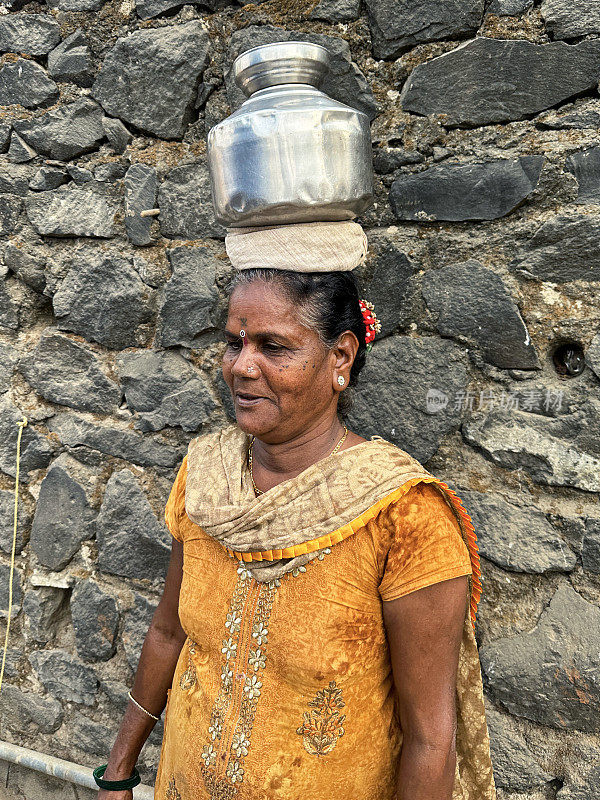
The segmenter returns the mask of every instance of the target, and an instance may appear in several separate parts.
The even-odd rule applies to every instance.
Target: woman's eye
[[[283,352],[286,349],[282,346],[274,343],[265,343],[262,348],[267,352],[274,354]]]
[[[242,346],[241,342],[237,341],[229,340],[226,343],[226,345],[227,349],[231,351],[236,351],[236,352],[240,350]]]

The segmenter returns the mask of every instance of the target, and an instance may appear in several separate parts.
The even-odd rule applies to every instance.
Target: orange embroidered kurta
[[[322,552],[308,564],[267,583],[258,582],[222,545],[189,520],[185,512],[186,456],[174,483],[164,513],[171,534],[183,543],[184,561],[178,614],[187,637],[177,664],[166,707],[164,734],[154,794],[158,800],[329,800],[336,796],[357,800],[393,800],[402,741],[381,604],[442,580],[472,573],[473,562],[453,510],[433,483],[413,485],[352,535]],[[463,747],[457,758],[453,800],[491,800],[495,797],[481,692],[481,676],[471,621],[467,612],[459,665],[459,735]],[[477,702],[465,701],[470,691]],[[472,719],[460,716],[463,707]],[[464,747],[472,748],[465,759]]]

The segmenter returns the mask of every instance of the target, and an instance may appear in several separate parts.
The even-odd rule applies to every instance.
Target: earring
[[[345,379],[342,375],[338,376],[337,381],[340,386],[344,386],[345,384]]]

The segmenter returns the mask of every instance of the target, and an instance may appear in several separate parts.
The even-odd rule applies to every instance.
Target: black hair
[[[337,342],[340,335],[347,330],[353,332],[358,339],[359,347],[351,369],[348,389],[356,386],[360,372],[364,366],[366,354],[366,330],[359,302],[359,288],[357,278],[352,271],[322,272],[300,272],[267,268],[254,268],[239,271],[232,282],[230,289],[230,296],[236,287],[249,284],[256,280],[274,284],[282,289],[290,301],[297,305],[300,321],[318,334],[325,347],[332,348]],[[347,413],[351,406],[351,398],[347,390],[340,394],[338,408],[341,414]]]

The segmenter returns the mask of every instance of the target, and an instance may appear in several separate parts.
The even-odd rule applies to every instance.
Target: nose
[[[234,376],[248,378],[258,377],[260,371],[257,367],[255,361],[255,354],[252,346],[249,342],[245,341],[240,351],[231,367],[231,371]]]

